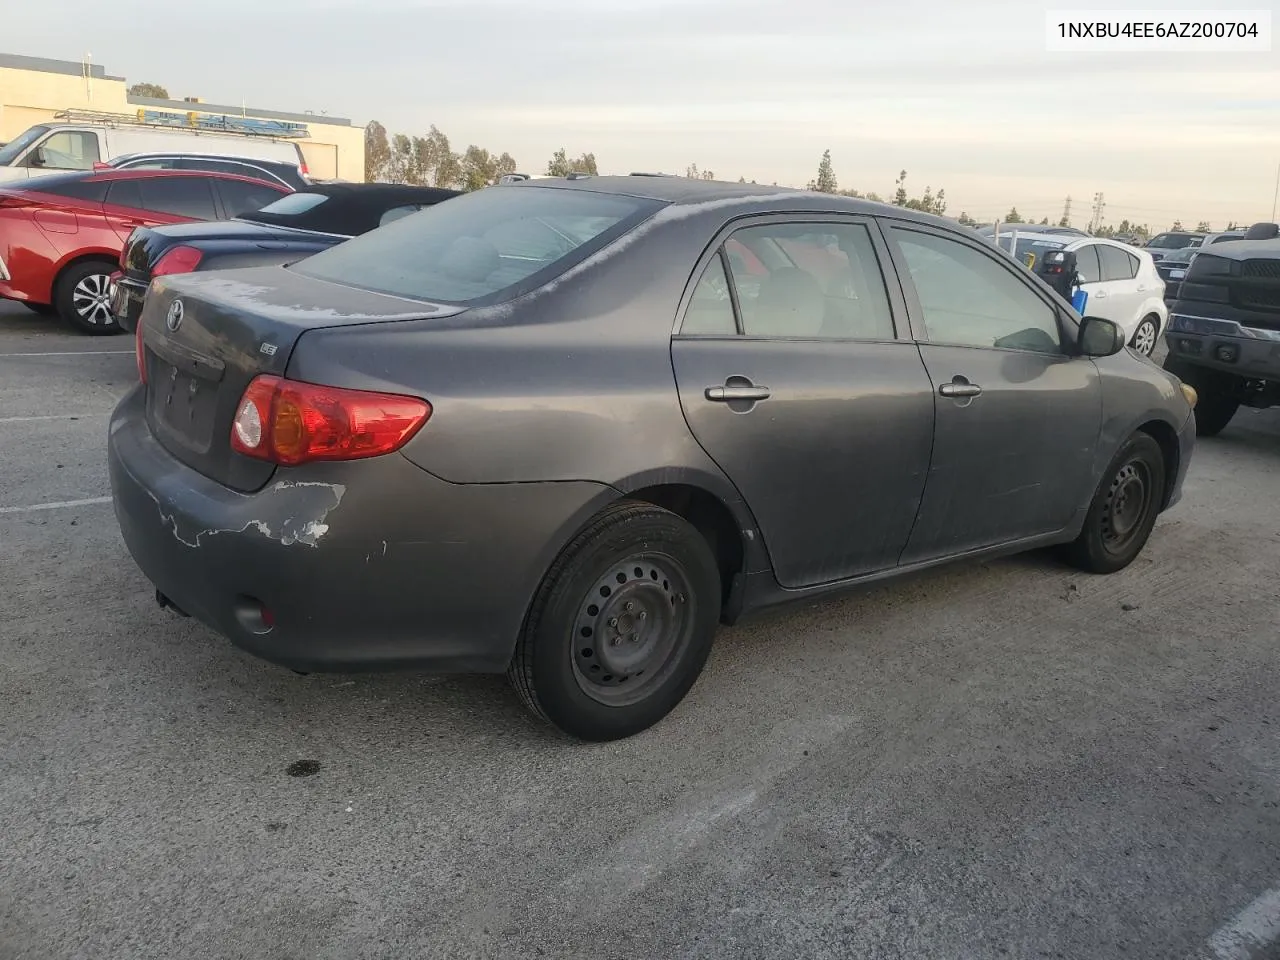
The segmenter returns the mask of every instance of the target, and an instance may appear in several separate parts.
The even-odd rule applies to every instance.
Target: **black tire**
[[[571,736],[594,742],[621,739],[643,731],[665,717],[689,692],[706,662],[719,621],[722,585],[716,559],[703,535],[678,515],[647,503],[623,500],[604,509],[579,532],[554,562],[538,590],[508,670],[510,680],[529,710]]]
[[[1150,357],[1154,352],[1159,343],[1160,329],[1159,318],[1153,314],[1143,317],[1130,341],[1130,346],[1141,355]]]
[[[1149,434],[1138,432],[1125,442],[1107,469],[1092,502],[1081,533],[1064,551],[1065,559],[1074,566],[1091,573],[1108,574],[1124,569],[1136,558],[1146,544],[1164,501],[1167,480],[1164,459],[1160,446]]]
[[[59,316],[81,332],[93,335],[107,335],[121,333],[122,329],[110,312],[109,299],[109,286],[107,279],[118,267],[109,260],[91,260],[74,264],[66,269],[56,281],[54,301]]]
[[[1197,391],[1197,401],[1194,412],[1197,437],[1212,437],[1218,435],[1232,420],[1239,408],[1240,401],[1236,393],[1239,378],[1232,375],[1212,370],[1169,357],[1163,367]]]
[[[56,308],[51,304],[46,304],[24,301],[24,306],[36,314],[44,316],[52,316],[56,314]]]

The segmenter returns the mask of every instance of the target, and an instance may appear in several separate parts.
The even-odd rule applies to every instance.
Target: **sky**
[[[1104,193],[1104,222],[1127,220],[1152,224],[1270,220],[1280,164],[1280,44],[1268,53],[1048,52],[1044,12],[1066,4],[1001,0],[343,0],[221,0],[217,5],[172,3],[111,0],[106,18],[99,0],[46,0],[6,5],[0,52],[76,60],[87,52],[111,74],[162,84],[173,96],[291,111],[312,110],[418,135],[435,123],[460,151],[471,143],[514,156],[523,172],[541,173],[554,149],[595,153],[602,173],[683,172],[690,163],[724,178],[802,186],[814,177],[822,152],[829,148],[840,187],[891,196],[900,169],[912,195],[945,187],[949,212],[991,221],[1014,206],[1027,218],[1058,220],[1070,195],[1072,224],[1085,225],[1095,193]],[[1215,4],[1159,0],[1169,13]],[[1266,7],[1274,0],[1228,0],[1233,8]]]

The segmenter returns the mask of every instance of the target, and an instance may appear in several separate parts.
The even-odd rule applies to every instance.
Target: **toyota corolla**
[[[1077,567],[1100,574],[1122,570],[1142,549],[1160,513],[1177,502],[1192,450],[1194,390],[1129,350],[1116,323],[1078,315],[1033,273],[952,222],[890,206],[809,192],[668,178],[544,179],[474,192],[290,265],[158,277],[137,326],[140,383],[119,405],[110,424],[109,463],[116,514],[128,548],[165,606],[197,618],[249,652],[302,671],[388,669],[506,672],[529,707],[571,735],[595,741],[629,736],[657,722],[680,702],[703,669],[718,624],[787,600],[815,597],[954,561],[1055,545]]]

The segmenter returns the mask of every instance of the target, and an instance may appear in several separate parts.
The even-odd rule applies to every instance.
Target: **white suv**
[[[1018,235],[1012,254],[1026,264],[1031,253],[1038,262],[1048,250],[1058,249],[1075,252],[1082,289],[1088,296],[1085,313],[1114,321],[1122,327],[1131,348],[1147,357],[1153,352],[1168,319],[1168,309],[1164,299],[1165,284],[1156,269],[1153,257],[1144,250],[1118,242],[1094,237],[1075,237],[1055,234],[1036,233]],[[1014,240],[1014,229],[1001,230],[999,245],[1008,253]]]

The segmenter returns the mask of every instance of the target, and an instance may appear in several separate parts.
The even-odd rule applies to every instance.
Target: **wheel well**
[[[1147,434],[1155,440],[1161,449],[1167,479],[1161,509],[1167,507],[1172,491],[1172,482],[1177,472],[1179,464],[1179,445],[1177,435],[1173,428],[1163,421],[1153,420],[1140,425],[1139,431]]]
[[[79,255],[67,261],[59,268],[51,286],[50,292],[51,300],[56,299],[58,287],[67,271],[76,266],[88,262],[97,261],[110,264],[113,271],[118,268],[118,256],[114,258],[106,252],[96,252]]]
[[[736,520],[728,508],[718,497],[700,488],[683,484],[668,484],[648,487],[627,494],[628,499],[644,501],[671,511],[682,517],[702,533],[715,555],[721,573],[722,601],[728,601],[733,585],[734,577],[744,569],[744,547]]]

